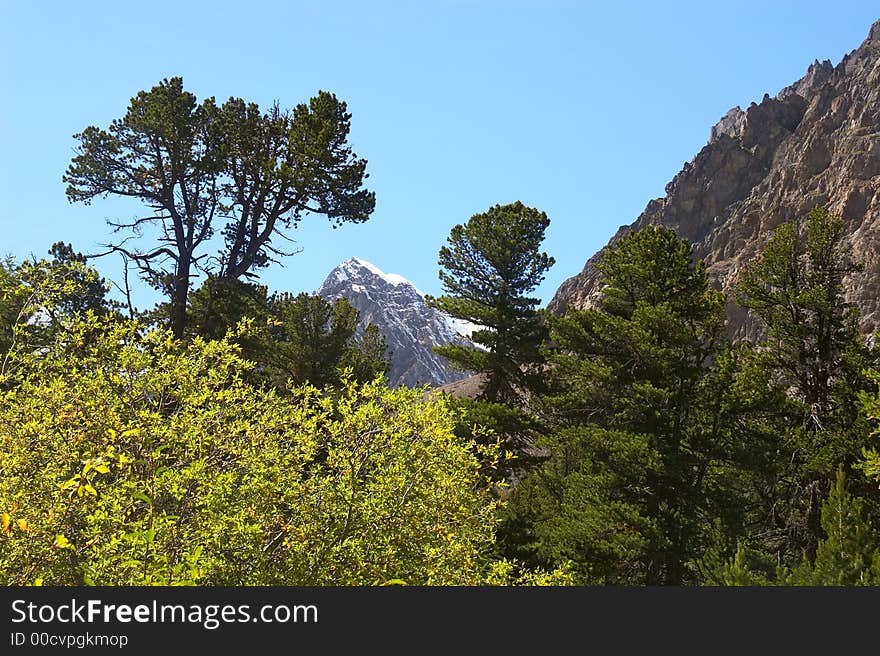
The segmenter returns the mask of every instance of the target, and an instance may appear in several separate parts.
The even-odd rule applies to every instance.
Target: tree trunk
[[[174,281],[171,302],[171,308],[170,327],[174,336],[179,339],[183,337],[186,328],[187,306],[190,272],[190,261],[186,254],[181,254],[181,258],[178,263]]]

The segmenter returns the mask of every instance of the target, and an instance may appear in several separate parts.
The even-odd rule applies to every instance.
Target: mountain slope
[[[669,227],[693,243],[695,256],[706,261],[711,278],[723,289],[730,291],[742,269],[763,247],[775,227],[790,220],[801,219],[815,206],[824,206],[842,217],[855,257],[864,263],[865,271],[846,280],[847,298],[860,306],[865,331],[880,327],[880,20],[872,26],[867,39],[835,67],[829,61],[812,63],[804,77],[772,97],[766,94],[760,103],[752,103],[745,111],[735,106],[711,129],[709,142],[666,186],[666,197],[652,200],[633,224],[621,227],[609,245],[630,231],[657,224]],[[588,260],[582,272],[562,283],[548,307],[557,314],[569,307],[587,307],[599,292],[599,275],[594,265],[602,251]],[[753,335],[756,329],[740,308],[730,305],[730,329],[733,336]]]
[[[375,324],[385,338],[391,354],[390,385],[398,386],[442,385],[462,379],[470,374],[449,367],[445,358],[432,352],[432,347],[456,342],[471,345],[467,338],[476,327],[472,324],[455,319],[427,305],[423,294],[410,281],[396,274],[386,274],[369,262],[358,258],[352,258],[336,267],[327,277],[316,293],[329,301],[344,296],[360,313],[360,330],[369,323]]]

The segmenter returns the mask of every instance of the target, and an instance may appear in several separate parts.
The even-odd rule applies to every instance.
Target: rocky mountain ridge
[[[425,296],[412,282],[396,274],[387,274],[371,263],[356,257],[343,262],[332,270],[315,294],[331,301],[344,296],[360,313],[360,331],[369,323],[377,325],[391,353],[391,366],[388,376],[390,385],[413,387],[424,385],[439,386],[459,380],[471,374],[456,370],[448,365],[446,359],[432,351],[432,347],[454,343],[471,344],[467,338],[477,326],[451,317],[429,306],[425,300]]]
[[[860,306],[865,331],[880,327],[880,20],[873,25],[866,40],[834,67],[830,61],[812,63],[803,78],[743,110],[735,106],[711,129],[708,144],[665,186],[666,197],[651,200],[635,222],[621,227],[609,242],[609,246],[629,232],[650,225],[665,225],[693,243],[695,256],[705,261],[714,284],[730,292],[741,270],[761,249],[778,224],[804,218],[813,207],[824,206],[843,219],[849,245],[865,270],[846,279],[847,298]],[[595,265],[602,251],[590,258],[581,272],[562,283],[547,308],[559,314],[569,307],[587,307],[598,296],[600,281]],[[742,310],[731,303],[729,321],[732,336],[753,335],[756,329]]]

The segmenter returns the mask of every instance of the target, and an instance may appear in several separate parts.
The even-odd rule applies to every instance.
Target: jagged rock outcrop
[[[823,206],[842,217],[854,256],[865,265],[865,270],[846,279],[847,297],[860,307],[866,332],[880,326],[880,20],[873,25],[866,40],[834,67],[829,61],[812,63],[804,77],[772,97],[766,94],[760,103],[752,103],[745,111],[735,106],[711,129],[709,143],[666,185],[666,197],[652,200],[633,224],[621,227],[610,241],[609,246],[629,231],[656,224],[668,226],[693,243],[695,256],[705,261],[712,280],[721,288],[730,291],[742,269],[761,249],[778,224],[804,218],[812,207]],[[588,307],[599,292],[599,277],[594,265],[602,251],[589,259],[581,273],[563,282],[547,308],[559,314],[569,306]],[[730,331],[734,338],[755,333],[744,312],[731,304]]]
[[[336,267],[328,276],[316,294],[330,301],[340,297],[346,298],[360,313],[360,331],[368,324],[376,324],[391,353],[391,366],[388,376],[391,386],[417,387],[423,385],[439,386],[465,378],[471,373],[457,370],[448,365],[446,359],[432,351],[432,347],[453,343],[472,344],[466,339],[476,326],[453,318],[427,305],[423,294],[408,280],[396,274],[387,274],[365,260],[353,258]]]
[[[830,61],[826,60],[820,63],[817,58],[809,67],[805,76],[793,84],[782,89],[777,95],[777,97],[784,100],[792,95],[798,95],[804,98],[811,98],[816,90],[828,80],[833,72],[834,68]]]

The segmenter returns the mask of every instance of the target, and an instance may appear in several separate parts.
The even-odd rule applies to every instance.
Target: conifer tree
[[[343,369],[350,369],[353,380],[361,382],[369,382],[378,376],[387,374],[391,364],[390,359],[392,355],[388,348],[386,340],[375,324],[368,324],[364,329],[362,335],[353,337],[339,367]]]
[[[347,352],[356,330],[359,318],[359,312],[342,297],[332,303],[318,296],[304,293],[295,296],[286,293],[274,296],[270,301],[270,324],[257,356],[263,375],[273,384],[283,388],[288,379],[295,384],[308,383],[319,388],[338,381],[338,368]]]
[[[90,204],[94,198],[112,196],[137,199],[147,208],[138,218],[110,222],[116,231],[130,232],[128,236],[107,245],[108,252],[120,252],[138,268],[146,281],[167,296],[169,326],[178,338],[186,333],[188,298],[192,279],[200,272],[230,281],[254,277],[259,270],[287,255],[278,242],[289,239],[286,233],[309,214],[325,215],[334,225],[367,221],[375,207],[375,195],[361,186],[366,178],[366,161],[355,156],[348,142],[351,115],[344,103],[325,90],[287,112],[276,104],[267,110],[233,97],[219,107],[212,96],[199,103],[193,94],[184,90],[181,77],[172,77],[133,97],[124,116],[111,122],[107,129],[91,126],[76,134],[77,152],[63,177],[69,201]],[[138,246],[135,238],[153,236],[153,241]],[[214,237],[221,237],[219,250],[211,253]]]
[[[520,543],[519,556],[530,554],[540,563],[577,562],[584,583],[681,584],[696,580],[695,562],[705,545],[705,532],[727,503],[723,467],[734,453],[722,428],[719,386],[711,368],[721,352],[724,298],[709,288],[704,265],[693,261],[688,243],[663,227],[649,227],[624,237],[606,252],[598,266],[606,286],[596,308],[572,311],[551,322],[551,341],[556,352],[550,358],[549,392],[542,399],[543,416],[552,433],[546,443],[551,459],[514,489],[506,535]]]
[[[790,223],[778,227],[759,257],[743,272],[738,291],[739,302],[761,321],[765,334],[745,360],[741,388],[745,395],[759,400],[744,417],[745,431],[763,443],[764,459],[755,470],[752,500],[760,513],[751,530],[780,564],[794,567],[805,552],[810,563],[814,563],[820,541],[825,537],[822,525],[822,500],[835,482],[837,468],[851,469],[868,445],[869,425],[859,411],[858,397],[871,387],[864,371],[876,361],[877,351],[869,347],[860,332],[858,310],[844,298],[843,278],[859,269],[846,245],[841,220],[822,208],[813,209],[802,224]],[[879,498],[862,477],[847,476],[848,492],[864,498],[868,514],[877,519]]]
[[[191,292],[188,301],[188,313],[190,320],[187,330],[188,334],[216,340],[222,339],[243,319],[247,317],[253,319],[261,324],[265,324],[269,315],[269,299],[266,286],[238,280],[226,280],[210,275],[199,287]],[[167,311],[167,304],[163,304],[162,309]]]
[[[539,249],[550,221],[546,214],[517,202],[511,204],[493,206],[486,212],[473,215],[466,224],[453,226],[446,246],[439,253],[440,275],[446,295],[428,299],[431,305],[455,317],[475,323],[482,328],[472,333],[471,340],[483,349],[454,344],[434,349],[458,368],[484,374],[486,381],[479,398],[488,402],[518,404],[534,379],[535,369],[541,359],[539,348],[545,335],[543,321],[536,308],[540,300],[529,296],[541,282],[555,260]]]
[[[845,484],[846,474],[839,468],[829,494],[822,506],[821,523],[826,537],[819,543],[813,565],[806,559],[787,582],[794,584],[843,586],[848,585],[877,585],[880,581],[880,537],[865,515],[863,499],[849,493]]]

